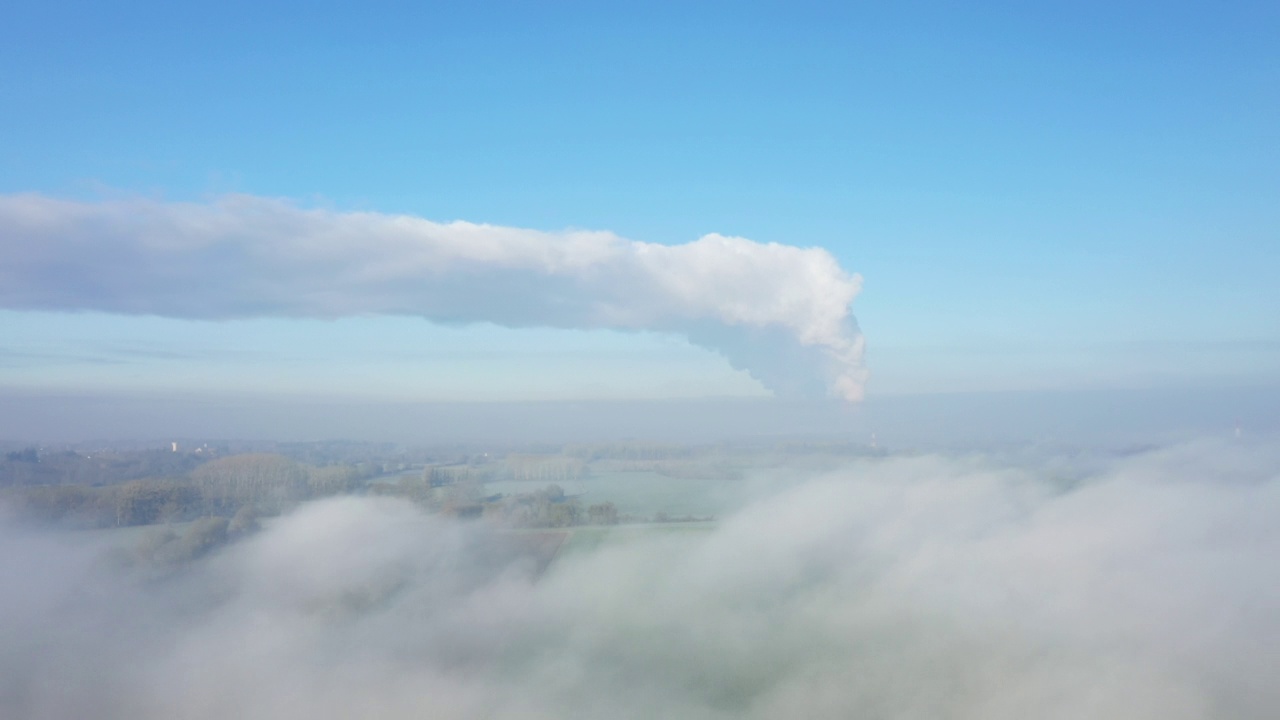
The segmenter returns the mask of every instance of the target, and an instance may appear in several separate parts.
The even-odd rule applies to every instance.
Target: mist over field
[[[1200,439],[1142,452],[914,454],[780,464],[739,481],[749,497],[712,526],[637,533],[557,556],[544,570],[491,524],[430,515],[402,499],[350,495],[306,503],[205,557],[166,573],[120,564],[103,533],[50,532],[6,519],[0,529],[0,716],[8,718],[419,718],[1126,718],[1273,718],[1280,712],[1280,566],[1280,452],[1273,438]]]

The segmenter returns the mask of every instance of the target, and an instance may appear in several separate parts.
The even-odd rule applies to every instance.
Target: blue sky
[[[686,243],[710,232],[827,250],[866,283],[853,308],[868,340],[869,393],[1280,384],[1280,42],[1280,7],[1272,3],[1082,3],[1035,9],[1020,3],[769,4],[725,3],[213,4],[12,3],[0,17],[0,191],[92,200],[137,195],[177,201],[241,192],[341,210],[368,210],[541,229],[590,228],[649,242]],[[709,351],[663,334],[435,326],[415,318],[219,321],[0,310],[0,383],[10,387],[167,391],[175,387],[290,393],[340,392],[371,397],[502,399],[762,394],[760,386]]]

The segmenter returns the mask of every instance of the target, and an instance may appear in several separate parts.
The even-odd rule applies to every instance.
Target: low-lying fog
[[[563,552],[541,575],[515,539],[479,521],[446,520],[390,498],[349,497],[312,502],[179,571],[157,573],[114,563],[105,533],[38,532],[8,523],[0,530],[0,716],[7,718],[594,718],[1160,718],[1280,718],[1280,454],[1276,444],[1205,440],[1103,461],[970,455],[867,458],[828,472],[798,471],[710,529],[633,533],[581,552]]]

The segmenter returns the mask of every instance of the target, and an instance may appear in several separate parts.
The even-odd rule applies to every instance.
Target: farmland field
[[[650,472],[613,472],[557,482],[567,495],[577,496],[584,505],[606,502],[614,503],[621,514],[649,517],[661,512],[673,517],[693,516],[697,517],[720,516],[742,504],[747,481],[742,480],[673,478]],[[485,483],[485,492],[509,494],[529,493],[546,486],[547,482],[517,481],[505,480]]]
[[[679,523],[652,523],[606,527],[594,526],[572,528],[559,551],[559,556],[589,553],[601,548],[646,539],[688,537],[692,540],[711,532],[715,527],[715,522],[681,522]]]

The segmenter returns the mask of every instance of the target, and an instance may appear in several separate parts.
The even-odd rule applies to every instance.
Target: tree
[[[229,512],[245,504],[253,504],[267,512],[278,512],[304,496],[307,490],[308,475],[305,469],[293,460],[280,455],[264,453],[253,453],[222,458],[206,463],[192,472],[191,477],[208,502],[220,512]]]
[[[200,495],[189,485],[176,481],[151,481],[137,480],[122,485],[117,492],[116,509],[116,524],[120,526],[146,525],[164,521],[174,521],[195,513],[200,509]]]
[[[35,447],[29,447],[22,450],[10,452],[6,453],[6,459],[12,462],[20,462],[35,463],[39,462],[38,452]]]
[[[197,520],[190,525],[182,537],[179,551],[181,559],[185,561],[199,557],[220,546],[228,540],[228,522],[226,518],[211,517]]]
[[[359,472],[355,467],[348,465],[335,465],[323,467],[305,467],[307,494],[308,498],[316,498],[334,495],[350,493],[357,485],[359,478]]]
[[[227,527],[227,533],[234,535],[246,535],[257,531],[260,526],[258,519],[256,508],[251,505],[243,505],[237,511],[230,521]]]
[[[580,508],[576,503],[570,502],[551,504],[548,520],[549,527],[570,527],[578,524],[580,513]]]
[[[618,523],[618,512],[616,506],[611,502],[603,502],[605,503],[594,504],[588,507],[588,518],[590,523],[596,525],[614,525]]]

